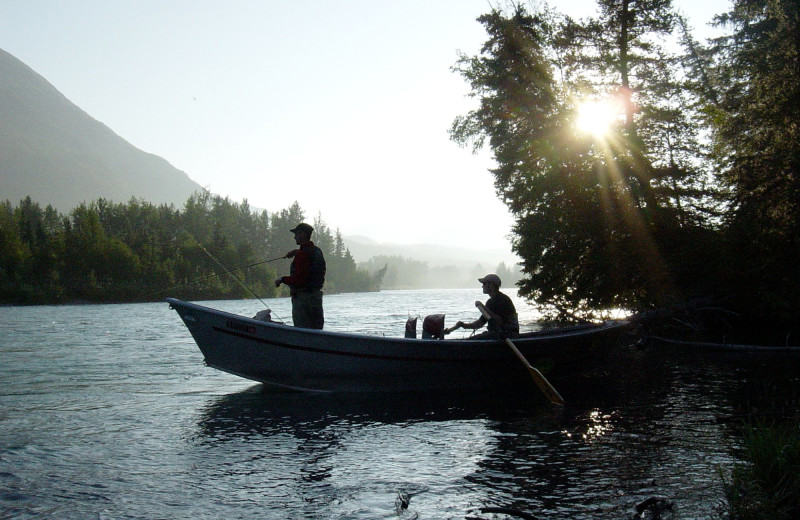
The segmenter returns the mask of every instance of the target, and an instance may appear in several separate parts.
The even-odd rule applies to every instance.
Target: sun
[[[576,125],[579,130],[597,137],[603,137],[608,133],[612,125],[617,118],[617,111],[615,105],[607,101],[593,100],[584,102],[578,106]]]

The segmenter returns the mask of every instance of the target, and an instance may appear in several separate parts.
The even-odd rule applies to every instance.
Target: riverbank
[[[744,434],[744,462],[735,464],[727,477],[723,474],[723,482],[727,504],[728,517],[732,519],[753,520],[789,520],[800,518],[800,419],[794,418],[767,423],[761,420],[746,426]]]

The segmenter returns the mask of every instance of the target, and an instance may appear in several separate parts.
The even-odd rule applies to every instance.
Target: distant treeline
[[[451,265],[431,266],[428,262],[404,257],[397,255],[380,255],[370,258],[367,262],[358,262],[358,267],[376,275],[383,271],[381,287],[386,289],[459,288],[474,288],[479,289],[478,279],[490,272],[498,274],[502,281],[503,290],[512,293],[516,293],[516,284],[522,277],[521,271],[512,269],[503,262],[496,266],[486,266],[478,264],[471,268],[467,268]]]
[[[288,274],[289,260],[265,261],[283,256],[297,247],[289,230],[307,218],[298,204],[277,212],[253,211],[245,200],[241,204],[206,192],[191,195],[182,210],[135,199],[123,204],[102,199],[82,204],[63,215],[50,206],[43,208],[28,197],[15,207],[8,201],[0,205],[0,302],[19,304],[77,302],[113,302],[156,301],[168,296],[198,300],[281,296],[287,289],[276,289],[273,282],[279,274]],[[381,271],[373,275],[358,269],[338,230],[334,234],[319,216],[311,222],[315,229],[313,240],[324,252],[327,265],[325,293],[371,291],[380,288]],[[233,278],[226,270],[233,270],[240,281]]]

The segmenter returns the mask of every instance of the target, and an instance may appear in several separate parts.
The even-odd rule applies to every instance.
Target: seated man
[[[458,321],[452,328],[448,328],[445,332],[447,334],[460,328],[471,329],[477,329],[488,323],[487,331],[470,337],[472,339],[490,339],[513,338],[519,336],[519,326],[517,313],[514,305],[510,297],[500,291],[501,279],[495,274],[490,274],[478,280],[482,283],[483,293],[489,295],[485,307],[491,317],[488,321],[482,314],[476,321],[468,323]],[[476,306],[482,305],[480,301],[475,301]]]

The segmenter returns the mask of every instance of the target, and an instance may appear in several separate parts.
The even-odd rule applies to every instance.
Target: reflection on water
[[[745,417],[798,414],[798,356],[746,355],[627,349],[599,364],[552,382],[568,402],[564,409],[549,407],[534,385],[501,395],[417,394],[386,396],[335,396],[264,392],[262,387],[203,366],[202,357],[177,316],[163,304],[29,308],[3,308],[0,323],[0,518],[142,518],[391,519],[489,517],[468,512],[487,506],[524,510],[542,519],[631,519],[634,505],[652,496],[664,497],[674,505],[675,518],[710,518],[723,497],[718,471],[727,471],[738,454]],[[330,299],[331,321],[342,327],[355,321],[385,332],[401,327],[407,310],[440,311],[470,306],[476,296],[456,290],[448,300],[448,292],[345,296]],[[230,309],[253,315],[255,302],[229,302]],[[394,309],[393,322],[379,324],[378,314]],[[411,497],[405,510],[395,505],[399,494]],[[269,302],[272,307],[289,304],[285,301]]]
[[[530,396],[507,396],[444,394],[409,394],[401,396],[337,396],[267,393],[258,385],[245,391],[216,398],[199,416],[197,434],[191,441],[202,446],[225,447],[226,453],[236,453],[245,445],[260,452],[260,458],[282,461],[274,470],[275,491],[284,503],[298,497],[291,507],[311,517],[348,518],[375,518],[390,517],[397,513],[395,501],[398,492],[411,496],[405,515],[418,514],[422,517],[435,518],[448,510],[465,512],[472,507],[492,501],[485,491],[474,487],[472,477],[481,473],[504,439],[513,435],[498,429],[497,425],[514,418],[531,431],[557,431],[562,418],[559,411]],[[261,471],[274,471],[266,463]],[[322,503],[327,511],[314,509]]]
[[[602,437],[609,434],[613,431],[612,414],[605,414],[599,410],[592,410],[588,415],[587,419],[588,421],[586,432],[582,435],[584,441],[590,442],[598,440]],[[571,433],[566,431],[567,437],[571,437]]]
[[[340,423],[364,426],[379,424],[411,424],[419,422],[436,422],[466,420],[501,420],[515,414],[527,416],[533,413],[542,420],[558,421],[557,411],[532,394],[505,395],[450,393],[409,393],[384,395],[356,394],[310,394],[276,391],[257,384],[242,391],[218,397],[203,410],[199,422],[200,435],[204,438],[224,441],[244,435],[266,435],[275,429],[289,428],[315,430],[324,429]]]

